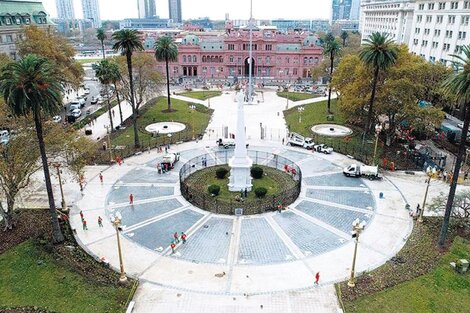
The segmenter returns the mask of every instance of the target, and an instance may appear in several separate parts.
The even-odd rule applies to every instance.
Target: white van
[[[10,136],[9,131],[5,130],[0,130],[0,144],[7,144],[9,142],[10,138]]]

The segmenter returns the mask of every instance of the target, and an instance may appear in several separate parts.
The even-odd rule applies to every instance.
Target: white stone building
[[[452,60],[451,54],[461,54],[461,46],[470,44],[470,0],[456,0],[452,1],[440,0],[363,0],[361,4],[360,30],[364,39],[374,32],[388,33],[394,41],[400,44],[407,44],[411,52],[421,56],[432,62],[442,62],[446,64]]]
[[[447,63],[453,59],[451,55],[461,53],[461,47],[464,45],[470,45],[470,0],[450,1],[432,1],[416,0],[413,22],[409,44],[409,47],[411,51],[431,62],[440,62]]]

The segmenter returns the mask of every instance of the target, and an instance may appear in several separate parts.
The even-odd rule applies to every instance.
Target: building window
[[[232,63],[234,62],[234,57],[232,56],[229,57],[229,62]]]
[[[419,41],[418,39],[414,39],[413,41],[414,45],[417,45]]]
[[[432,48],[437,48],[438,46],[438,42],[433,42],[432,44]]]
[[[424,10],[424,4],[419,4],[419,10]]]
[[[440,2],[439,5],[439,10],[445,10],[446,4],[445,2]]]
[[[8,43],[12,43],[13,41],[13,36],[11,35],[6,35],[6,42]]]
[[[193,62],[196,63],[197,61],[197,56],[195,55],[193,55]]]
[[[451,2],[451,9],[458,9],[458,2]]]
[[[241,57],[238,57],[237,63],[240,64],[241,64]]]
[[[268,55],[266,58],[266,64],[269,65],[270,65],[270,58]]]
[[[272,51],[272,44],[266,44],[265,49],[267,51]]]
[[[443,16],[442,15],[438,15],[437,18],[437,23],[442,23],[443,21]]]
[[[427,40],[423,40],[422,43],[422,47],[427,47],[428,41]]]
[[[431,15],[427,15],[426,18],[426,22],[428,23],[432,22],[432,16]]]
[[[420,32],[420,28],[415,28],[415,34],[419,34]]]
[[[438,37],[439,36],[440,36],[441,31],[439,30],[434,30],[434,36]]]
[[[443,49],[441,50],[445,51],[449,51],[450,47],[450,44],[446,43],[443,45]]]
[[[470,1],[464,1],[464,9],[470,9]]]
[[[298,71],[297,68],[293,68],[293,74],[294,76],[298,75]]]
[[[448,23],[450,24],[454,24],[455,22],[455,15],[449,15],[448,18]]]
[[[6,19],[5,17],[5,24],[7,25],[11,25],[11,19],[7,17]]]
[[[466,39],[466,32],[462,31],[459,31],[458,39]]]
[[[235,45],[233,44],[228,44],[228,50],[233,50],[231,51],[235,50]]]
[[[462,16],[461,19],[461,25],[467,25],[469,24],[470,16]]]
[[[434,8],[434,3],[428,3],[428,10],[433,10]]]
[[[424,29],[424,33],[425,35],[429,35],[430,33],[430,29]]]
[[[422,15],[418,15],[417,17],[417,21],[418,23],[422,22]]]
[[[186,63],[187,62],[186,55],[183,55],[183,63]]]
[[[444,37],[448,38],[452,38],[453,32],[454,31],[451,31],[447,30],[446,32],[446,36]]]

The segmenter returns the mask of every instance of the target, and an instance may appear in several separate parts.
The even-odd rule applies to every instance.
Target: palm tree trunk
[[[331,113],[331,98],[332,86],[331,86],[333,70],[334,68],[334,51],[331,51],[330,56],[330,73],[329,86],[328,97],[327,110],[330,115]]]
[[[168,57],[165,58],[166,66],[166,72],[167,90],[167,96],[168,108],[168,112],[172,111],[171,110],[170,90],[169,81],[169,64]]]
[[[38,110],[35,110],[34,115],[35,124],[38,141],[43,168],[46,186],[48,197],[50,217],[51,217],[53,243],[60,243],[64,241],[64,237],[61,231],[56,210],[49,170],[43,135],[42,123],[40,113]]]
[[[114,128],[112,114],[112,109],[109,95],[108,86],[109,85],[106,85],[107,101],[108,107],[108,111],[110,123],[110,131],[111,133],[114,132]],[[110,147],[109,147],[110,149],[112,148]]]
[[[118,104],[119,111],[120,117],[120,123],[122,126],[123,122],[123,117],[121,103],[118,90],[116,84],[114,84],[114,87],[116,92],[116,96]]]
[[[367,135],[370,129],[370,125],[373,115],[373,107],[375,98],[378,79],[379,73],[379,67],[376,67],[374,71],[374,75],[372,87],[371,97],[370,97],[368,113],[364,129],[362,141],[362,146],[364,146]]]
[[[458,179],[462,163],[463,162],[466,150],[466,144],[467,134],[469,129],[470,119],[470,110],[468,107],[469,103],[466,103],[463,109],[464,111],[464,123],[462,128],[462,132],[460,140],[459,148],[455,165],[448,197],[447,200],[443,223],[441,227],[438,243],[440,247],[443,247],[445,243],[451,215],[452,211],[453,203],[456,191]]]
[[[128,69],[129,79],[131,98],[131,103],[133,115],[134,139],[134,144],[135,148],[139,148],[140,146],[139,136],[137,126],[137,120],[138,116],[137,115],[138,113],[136,109],[134,93],[133,75],[132,70],[132,56],[131,52],[126,54]]]
[[[103,59],[105,59],[105,53],[104,44],[104,40],[101,40],[102,52]]]

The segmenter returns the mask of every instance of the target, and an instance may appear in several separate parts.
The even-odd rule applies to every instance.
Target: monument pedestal
[[[252,164],[252,160],[248,158],[241,159],[234,157],[229,161],[229,165],[231,169],[230,174],[228,187],[229,191],[236,192],[245,191],[243,190],[252,191],[252,179],[250,171]]]

